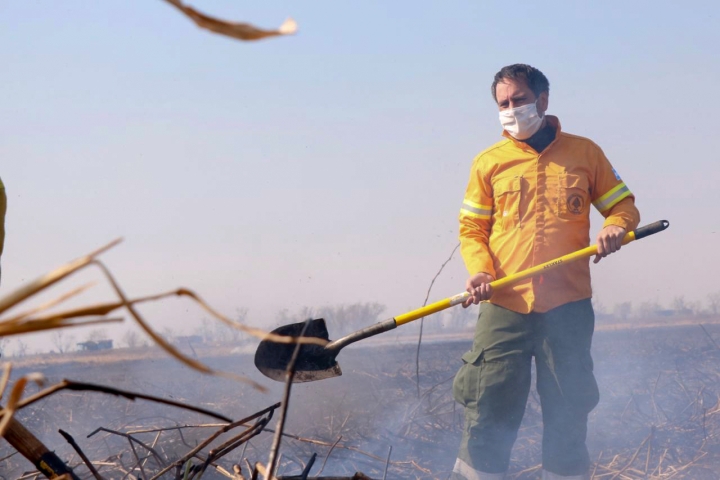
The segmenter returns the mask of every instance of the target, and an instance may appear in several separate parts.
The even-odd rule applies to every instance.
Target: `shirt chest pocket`
[[[508,179],[498,180],[493,187],[494,193],[494,208],[495,212],[494,217],[495,223],[499,222],[502,230],[508,230],[517,227],[520,222],[521,184],[521,177],[516,177]]]
[[[559,217],[570,220],[579,219],[587,217],[589,211],[590,199],[589,183],[587,177],[581,175],[569,174],[564,173],[559,176],[557,201],[556,205],[557,207],[556,211]]]

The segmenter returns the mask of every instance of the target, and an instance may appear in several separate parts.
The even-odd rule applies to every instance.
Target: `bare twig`
[[[183,425],[178,425],[171,427],[153,428],[133,430],[128,431],[125,433],[132,434],[151,433],[168,431],[175,430],[179,430],[191,428],[212,428],[223,427],[227,425],[226,423],[221,424],[215,423],[210,424],[205,424]]]
[[[643,447],[651,440],[653,433],[651,432],[643,441],[637,448],[632,456],[625,466],[621,470],[617,471],[614,476],[612,476],[610,480],[613,480],[624,473],[633,463],[638,456]]]
[[[202,442],[199,445],[179,459],[164,469],[159,472],[149,480],[155,480],[161,477],[165,473],[175,466],[182,465],[217,438],[228,431],[239,426],[243,426],[244,424],[261,416],[272,412],[280,406],[279,402],[273,405],[242,419],[224,426]]]
[[[127,438],[131,446],[132,446],[134,442],[143,447],[155,457],[161,466],[166,466],[166,463],[162,457],[155,449],[134,437],[132,435],[103,427],[100,427],[87,435],[87,439],[93,436],[98,432],[103,431],[109,433]]]
[[[386,480],[387,476],[388,467],[390,463],[390,459],[392,451],[392,446],[389,446],[387,458],[385,464],[385,466],[383,476],[383,480]]]
[[[103,480],[103,478],[79,446],[71,435],[59,428],[59,433],[63,436],[78,454],[84,463],[88,468],[96,480]]]
[[[703,324],[699,324],[699,325],[710,340],[716,348],[716,349],[720,350],[720,347],[715,341],[709,333]]]
[[[14,456],[18,454],[20,452],[15,451],[9,454],[4,457],[0,458],[0,462],[3,462]]]
[[[420,348],[421,346],[424,322],[424,317],[420,321],[420,325],[416,355],[416,382],[417,396],[420,397],[420,388],[419,365]],[[446,265],[450,262],[460,245],[459,242],[454,248],[447,260],[443,263],[431,282],[427,291],[423,306],[426,306],[433,286],[436,280],[442,272]]]
[[[211,462],[220,458],[263,431],[265,427],[272,417],[272,412],[270,412],[270,416],[265,418],[259,419],[253,426],[214,449],[209,452],[208,458],[205,463],[207,465]]]
[[[130,400],[141,399],[185,409],[230,422],[232,420],[223,415],[202,408],[189,405],[176,401],[161,398],[140,393],[126,391],[112,387],[74,381],[66,379],[48,388],[17,402],[17,409],[26,407],[46,397],[62,390],[83,391],[94,391],[114,395],[121,396]],[[1,410],[0,415],[5,413]]]
[[[157,434],[151,446],[154,448],[157,446],[157,443],[162,433],[163,432],[157,432]],[[182,432],[183,431],[179,430],[181,439],[186,446],[191,447],[184,440],[182,436]],[[143,466],[146,464],[149,459],[149,457],[143,461]]]
[[[321,474],[325,467],[326,463],[335,447],[340,441],[342,439],[342,435],[340,435],[336,441],[333,444],[327,454],[319,471],[315,476],[317,477]]]
[[[267,471],[264,476],[266,480],[273,480],[276,464],[276,457],[281,441],[284,428],[287,411],[289,404],[289,399],[295,372],[295,365],[302,345],[298,343],[296,345],[286,371],[286,378],[284,394],[281,403],[280,412],[267,465]],[[299,337],[303,337],[311,321],[310,317],[305,323]]]
[[[132,441],[133,439],[131,436],[127,436],[128,441],[132,452],[135,458],[136,462],[136,467],[139,468],[143,478],[147,478],[147,476],[144,469],[144,466],[139,457]]]

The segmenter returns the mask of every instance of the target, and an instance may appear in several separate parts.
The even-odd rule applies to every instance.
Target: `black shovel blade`
[[[335,359],[338,352],[329,350],[322,346],[306,344],[301,346],[295,364],[295,374],[293,378],[293,383],[309,382],[339,376],[343,373]],[[262,340],[257,348],[254,361],[258,370],[271,379],[282,382],[286,382],[286,373],[296,347],[296,343],[277,343],[270,340]],[[314,319],[309,321],[304,337],[314,337],[329,341],[327,328],[324,319]],[[271,332],[274,334],[299,338],[306,322],[302,322],[279,327]]]

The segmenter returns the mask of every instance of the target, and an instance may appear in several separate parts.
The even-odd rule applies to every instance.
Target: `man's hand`
[[[466,291],[472,295],[462,303],[463,307],[466,308],[472,304],[478,304],[480,301],[487,300],[492,296],[492,287],[488,284],[495,279],[490,275],[486,273],[478,273],[469,278],[466,283]]]
[[[610,254],[620,250],[624,238],[626,234],[626,230],[624,228],[614,225],[609,225],[600,231],[597,237],[597,254],[594,258],[593,263],[598,263],[603,258]]]

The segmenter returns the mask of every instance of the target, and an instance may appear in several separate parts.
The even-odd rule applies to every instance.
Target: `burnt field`
[[[446,479],[453,465],[462,427],[462,410],[455,405],[450,392],[453,375],[460,364],[460,355],[471,346],[468,341],[425,341],[421,347],[419,396],[415,373],[416,342],[376,344],[365,341],[344,350],[338,358],[344,373],[342,377],[292,387],[277,472],[278,478],[299,478],[314,454],[318,454],[308,476],[349,477],[359,471],[372,478]],[[601,403],[591,415],[589,441],[595,479],[719,479],[720,468],[720,326],[687,326],[596,332],[594,344],[595,371],[601,390]],[[224,425],[212,418],[177,408],[141,400],[133,401],[96,392],[63,391],[18,412],[17,418],[84,478],[93,477],[57,429],[70,433],[104,478],[150,478],[180,459]],[[230,353],[230,349],[202,347],[193,351],[212,368],[247,375],[270,388],[264,394],[247,385],[197,373],[154,350],[74,356],[72,361],[58,361],[58,357],[48,357],[14,368],[13,379],[31,372],[42,372],[51,384],[66,378],[140,392],[209,409],[237,420],[269,407],[282,400],[284,386],[255,373],[251,354]],[[246,479],[251,477],[247,465],[267,461],[280,410],[250,438],[238,436],[258,419],[220,436],[193,457],[201,463],[211,451],[224,453],[209,465],[202,478],[232,478],[234,465],[241,467]],[[513,454],[510,479],[538,479],[542,425],[537,394],[533,391]],[[2,441],[0,445],[0,476],[5,479],[35,478],[34,467]],[[186,461],[171,469],[161,478],[183,478]],[[396,340],[390,333],[383,340]]]

